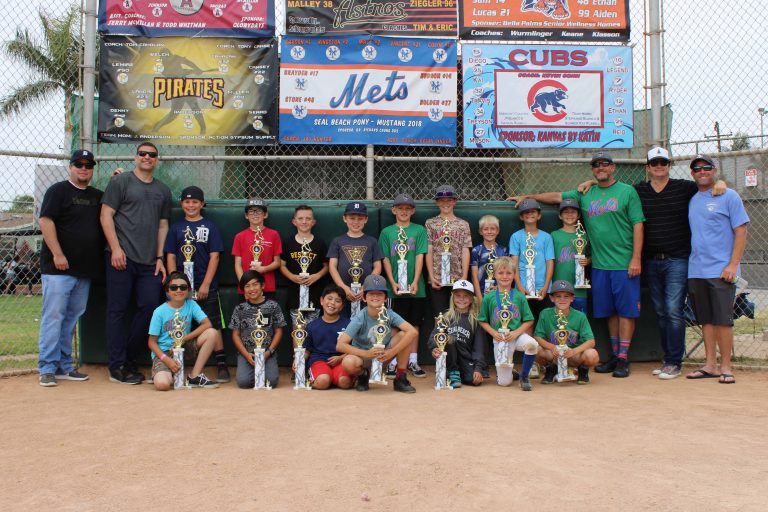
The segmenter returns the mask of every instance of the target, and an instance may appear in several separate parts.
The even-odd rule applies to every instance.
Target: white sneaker
[[[538,364],[534,362],[530,370],[528,377],[532,379],[537,379],[540,377],[540,373]]]
[[[658,375],[659,379],[666,380],[670,380],[676,378],[681,374],[681,370],[679,366],[673,365],[668,365],[663,368],[662,372]]]
[[[663,371],[665,367],[666,366],[660,366],[662,367],[658,367],[652,370],[652,375],[656,376],[660,375]]]

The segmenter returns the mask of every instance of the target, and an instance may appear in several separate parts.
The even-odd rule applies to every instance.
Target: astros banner
[[[101,43],[98,134],[101,141],[125,143],[146,140],[170,144],[236,145],[267,145],[276,143],[276,102],[277,44],[274,39],[172,38],[154,38],[105,36]]]
[[[631,148],[633,143],[632,69],[631,48],[619,46],[495,45],[463,44],[463,79],[464,147],[471,148]]]
[[[285,143],[308,144],[364,144],[453,146],[456,142],[457,65],[456,40],[376,37],[294,38],[285,36],[282,41],[280,73],[280,142]]]

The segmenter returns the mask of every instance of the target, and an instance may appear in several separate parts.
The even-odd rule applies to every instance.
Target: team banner
[[[99,97],[98,136],[102,141],[124,143],[148,140],[165,144],[230,145],[266,145],[276,143],[277,42],[273,39],[175,38],[156,38],[105,36],[101,43]]]
[[[494,0],[460,0],[460,21],[459,34],[461,39],[482,40],[553,41],[628,41],[630,36],[629,0]]]
[[[294,34],[323,36],[340,35],[378,34],[392,36],[442,36],[457,37],[457,0],[410,0],[406,2],[389,0],[286,0],[286,33],[290,35]]]
[[[99,0],[99,31],[103,33],[144,36],[184,36],[207,37],[215,36],[236,37],[269,37],[275,34],[274,7],[274,0]]]
[[[348,38],[296,38],[284,37],[282,41],[280,72],[280,141],[284,143],[305,144],[358,144],[452,146],[456,145],[457,73],[456,40],[445,39],[388,38],[382,37]]]
[[[633,146],[632,48],[621,46],[569,46],[464,44],[462,48],[463,68],[463,82],[464,148],[629,148]]]

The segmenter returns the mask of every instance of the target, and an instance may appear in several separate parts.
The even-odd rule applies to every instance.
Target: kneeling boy
[[[343,389],[351,388],[354,378],[344,370],[342,363],[345,356],[336,350],[337,342],[339,335],[347,326],[350,319],[340,314],[344,306],[344,289],[332,284],[325,287],[320,296],[320,304],[323,312],[322,316],[311,322],[307,325],[307,339],[304,346],[308,355],[308,364],[313,389],[327,389],[334,385]]]

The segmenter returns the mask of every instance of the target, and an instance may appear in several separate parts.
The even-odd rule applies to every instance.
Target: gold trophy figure
[[[254,389],[259,390],[272,390],[271,385],[266,379],[265,369],[264,344],[268,339],[268,333],[264,328],[266,325],[261,310],[258,309],[255,316],[255,326],[249,335],[254,345]]]
[[[185,377],[184,358],[185,349],[183,347],[185,332],[185,321],[177,309],[171,322],[168,333],[173,343],[172,344],[173,359],[179,364],[179,369],[173,376],[173,381],[174,389],[188,388],[187,382]]]
[[[390,332],[388,311],[386,305],[382,305],[379,311],[377,322],[373,329],[373,334],[375,341],[373,348],[381,350],[385,348],[384,340]],[[371,369],[369,382],[374,384],[387,385],[386,377],[383,368],[383,362],[377,358],[371,360]]]
[[[497,330],[501,335],[505,336],[509,334],[510,330],[508,326],[513,317],[512,313],[509,309],[509,292],[501,292],[501,307],[498,311],[497,316],[501,327]],[[494,348],[495,362],[496,366],[513,367],[512,357],[513,351],[510,351],[510,340],[502,342],[494,342]]]
[[[350,247],[348,250],[348,255],[351,265],[348,272],[352,280],[350,287],[354,294],[358,294],[362,289],[361,279],[364,271],[361,266],[362,262],[363,248],[359,247]],[[360,310],[360,301],[358,300],[351,303],[351,316],[355,316]]]
[[[408,276],[408,262],[406,258],[409,248],[407,235],[402,227],[399,227],[399,230],[395,247],[395,251],[399,257],[397,269],[397,281],[399,288],[397,294],[402,295],[411,294]]]
[[[440,255],[441,257],[440,264],[441,274],[441,286],[445,287],[452,286],[453,282],[451,274],[451,255],[452,239],[450,232],[449,220],[447,218],[443,220],[442,231],[440,237],[440,243],[442,250]]]
[[[307,338],[306,321],[300,309],[295,315],[293,324],[294,326],[291,335],[294,346],[294,365],[295,381],[294,390],[311,390],[311,385],[306,378],[305,361],[305,350],[303,345]]]
[[[579,263],[587,257],[584,255],[588,242],[585,237],[586,233],[580,220],[577,221],[576,236],[571,242],[576,250],[576,255],[574,256],[575,264],[575,270],[574,287],[578,289],[587,289],[592,288],[585,276],[585,268]]]
[[[446,362],[447,354],[444,349],[450,340],[450,336],[446,332],[448,325],[441,311],[435,321],[435,326],[437,331],[433,336],[433,340],[440,354],[436,359],[435,376],[435,390],[452,390],[453,388],[448,384],[447,377],[447,367]]]
[[[534,298],[539,300],[538,290],[536,284],[536,274],[535,263],[534,263],[537,253],[535,249],[536,241],[532,234],[527,232],[525,243],[526,247],[523,254],[526,261],[525,278],[526,298],[530,299]]]
[[[263,251],[263,244],[264,240],[261,226],[257,226],[254,232],[254,240],[251,247],[252,260],[250,264],[250,269],[253,270],[260,271],[261,265],[260,257]]]
[[[494,245],[489,254],[488,262],[485,266],[485,271],[486,277],[484,283],[484,291],[487,292],[496,286],[494,277],[495,271],[495,264],[496,254],[495,252],[496,246]]]
[[[180,250],[184,259],[183,266],[183,271],[189,280],[193,299],[197,300],[197,294],[195,289],[194,272],[194,266],[193,257],[196,251],[195,243],[196,239],[190,227],[187,225],[183,232],[184,239],[184,243],[181,245]]]
[[[568,321],[562,310],[558,309],[556,322],[557,328],[553,334],[555,343],[558,351],[556,381],[560,382],[577,379],[569,369],[567,359],[564,354],[568,348],[567,343],[570,334],[567,327]]]
[[[299,257],[297,261],[299,265],[300,269],[299,277],[303,278],[307,278],[310,276],[308,269],[312,262],[312,254],[311,249],[307,241],[303,240]],[[313,304],[309,301],[309,285],[300,284],[299,287],[299,310],[303,312],[308,312],[314,310]]]

